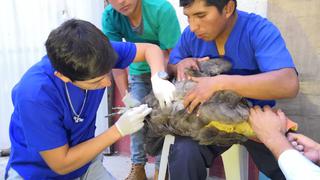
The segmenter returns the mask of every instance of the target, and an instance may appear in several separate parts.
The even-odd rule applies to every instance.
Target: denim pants
[[[133,97],[140,101],[142,101],[144,97],[150,93],[152,89],[151,78],[150,80],[151,76],[150,74],[144,74],[140,75],[130,75],[129,78],[129,91]],[[135,133],[131,134],[130,138],[131,142],[130,148],[131,152],[131,160],[133,164],[140,164],[144,165],[147,161],[146,153],[144,147],[144,128],[143,128]],[[160,159],[160,155],[158,155],[157,157],[156,155],[156,160],[155,165],[156,169],[159,169]]]
[[[103,165],[103,156],[104,155],[100,154],[93,160],[85,174],[78,178],[74,179],[75,180],[115,180],[115,178],[107,171]],[[14,169],[10,168],[8,172],[8,178],[7,176],[6,180],[23,180],[23,179]]]
[[[213,160],[220,155],[230,147],[221,147],[213,145],[208,146],[200,145],[195,141],[188,137],[176,136],[174,144],[170,147],[169,160],[169,174],[171,180],[205,180],[207,175],[206,167],[207,168],[211,167]],[[241,144],[246,147],[253,160],[257,166],[259,170],[263,172],[265,175],[274,180],[286,180],[278,165],[276,160],[272,154],[263,144],[250,140],[249,140]]]

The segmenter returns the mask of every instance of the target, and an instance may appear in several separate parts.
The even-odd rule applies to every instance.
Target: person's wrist
[[[257,138],[261,139],[259,140],[262,141],[266,146],[273,145],[275,141],[279,140],[280,141],[284,141],[284,139],[286,139],[284,135],[282,133],[278,132],[274,132],[270,133],[263,133],[265,134],[261,133],[261,135]]]
[[[231,90],[229,86],[228,85],[228,77],[230,76],[226,75],[218,75],[214,77],[215,79],[214,78],[214,83],[212,87],[216,89],[213,90],[218,91],[227,90]]]
[[[153,73],[155,74],[152,74],[151,79],[151,83],[153,84],[158,78],[157,73]]]
[[[116,122],[115,125],[117,131],[115,131],[119,133],[117,134],[121,137],[125,136],[124,132],[122,131],[120,126],[118,122]]]
[[[108,131],[110,130],[111,132],[111,137],[110,135],[106,136],[109,138],[113,138],[116,142],[117,141],[123,137],[120,133],[116,125],[114,125],[116,124],[112,125]]]
[[[159,79],[166,80],[170,77],[169,76],[167,72],[163,70],[159,71],[156,72],[156,74],[155,72],[151,78],[151,80]]]
[[[279,132],[278,136],[273,136],[273,137],[269,139],[269,141],[264,144],[269,148],[276,158],[277,160],[281,154],[285,151],[291,149],[295,150],[294,149],[291,144],[287,140],[285,136],[280,133]]]

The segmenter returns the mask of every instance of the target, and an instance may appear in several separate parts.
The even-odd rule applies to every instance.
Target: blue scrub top
[[[94,137],[96,114],[105,89],[91,90],[88,91],[87,99],[81,117],[85,120],[80,123],[75,123],[73,119],[73,114],[67,99],[64,83],[53,74],[55,70],[52,66],[48,57],[44,56],[41,61],[30,68],[24,75],[18,84],[12,89],[12,99],[14,107],[14,111],[12,115],[9,130],[12,150],[6,171],[11,167],[16,171],[25,179],[73,179],[83,175],[86,171],[90,163],[87,164],[75,171],[63,176],[57,174],[50,169],[41,157],[39,152],[56,148],[67,144],[72,147]],[[118,55],[118,59],[114,68],[125,68],[134,60],[136,53],[136,47],[133,43],[115,42],[110,42]],[[70,83],[67,84],[71,100],[76,112],[80,112],[84,97],[84,91]]]
[[[284,68],[295,68],[292,58],[279,31],[270,21],[255,14],[251,14],[241,11],[237,11],[238,17],[233,29],[230,34],[225,45],[225,53],[224,58],[228,60],[232,63],[232,70],[225,74],[244,75],[250,75],[277,70]],[[169,62],[171,64],[176,64],[186,57],[220,57],[216,45],[215,41],[205,41],[196,37],[196,35],[191,31],[189,25],[184,31],[180,38],[175,48],[171,52]],[[249,99],[253,104],[262,106],[267,105],[274,106],[276,101],[266,101]]]

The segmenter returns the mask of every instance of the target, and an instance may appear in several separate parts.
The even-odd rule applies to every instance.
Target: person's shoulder
[[[106,6],[104,10],[104,13],[108,13],[112,12],[112,13],[117,11],[110,5],[112,4],[110,4]]]
[[[136,45],[134,43],[130,42],[123,42],[111,41],[111,44],[115,51],[118,56],[118,58],[116,64],[115,63],[114,68],[118,68],[123,69],[129,66],[129,65],[134,59],[136,55],[137,49]]]
[[[143,0],[142,3],[143,1],[143,6],[147,8],[148,9],[152,10],[152,12],[156,13],[164,11],[173,10],[174,10],[173,6],[166,0]]]
[[[172,5],[166,0],[142,0],[143,5],[146,6],[157,8],[164,6]]]
[[[249,30],[258,30],[263,27],[270,26],[274,26],[267,18],[263,17],[260,15],[254,13],[250,13],[238,10],[238,13],[240,21],[244,24],[245,24],[245,27]]]
[[[121,47],[125,47],[127,43],[128,45],[129,42],[115,41],[110,41],[111,46],[115,49],[114,50],[118,51],[116,50],[119,49]]]
[[[181,37],[185,39],[183,40],[191,40],[189,41],[202,40],[198,38],[197,37],[194,32],[193,33],[190,29],[190,26],[188,25],[182,32]]]
[[[270,21],[266,18],[254,13],[249,13],[242,11],[238,11],[238,21],[235,29],[240,32],[241,30],[241,34],[246,35],[250,37],[251,41],[259,40],[259,39],[270,36],[270,34],[279,34],[280,32],[276,26]]]
[[[104,10],[102,15],[103,19],[116,19],[120,17],[122,15],[117,11],[116,11],[110,4],[106,6]]]
[[[182,33],[188,34],[192,34],[193,33],[190,29],[190,25],[186,26]]]
[[[31,100],[35,100],[40,98],[44,96],[42,95],[50,92],[52,95],[56,93],[56,87],[54,79],[54,70],[51,65],[47,56],[44,56],[41,61],[35,64],[29,69],[27,71],[16,85],[13,90],[13,91],[22,98],[19,99]]]
[[[110,42],[113,48],[116,52],[118,55],[124,53],[122,52],[126,52],[131,51],[136,49],[136,47],[135,43],[129,42],[112,41],[111,41]]]

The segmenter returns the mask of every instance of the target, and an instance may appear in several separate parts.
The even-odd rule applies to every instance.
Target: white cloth
[[[292,149],[284,151],[279,157],[278,162],[280,168],[284,174],[287,180],[304,180],[302,179],[311,180],[320,180],[320,167],[315,164],[305,157],[299,152],[295,150]]]

